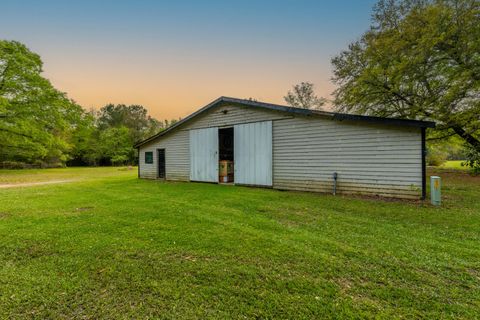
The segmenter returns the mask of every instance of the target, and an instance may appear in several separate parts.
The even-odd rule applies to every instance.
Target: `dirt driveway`
[[[0,189],[9,188],[22,187],[26,187],[44,185],[53,184],[66,183],[71,182],[76,180],[50,180],[52,181],[34,182],[24,183],[4,184],[0,184]]]

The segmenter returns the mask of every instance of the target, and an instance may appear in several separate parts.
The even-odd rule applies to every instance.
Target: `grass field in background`
[[[443,205],[439,208],[420,202],[402,202],[207,184],[162,182],[136,179],[136,170],[120,170],[116,168],[75,168],[19,171],[0,171],[0,183],[20,183],[53,179],[74,181],[63,184],[0,189],[0,318],[111,318],[342,318],[480,318],[480,179],[457,170],[428,172],[443,177]]]
[[[438,168],[445,169],[453,169],[464,170],[468,170],[471,168],[464,166],[460,165],[465,161],[461,160],[457,160],[453,161],[447,161]]]
[[[56,180],[87,180],[91,181],[96,179],[100,179],[108,177],[118,177],[133,176],[137,174],[137,167],[76,167],[72,168],[37,169],[26,169],[12,170],[0,169],[0,184],[32,183],[42,182]]]

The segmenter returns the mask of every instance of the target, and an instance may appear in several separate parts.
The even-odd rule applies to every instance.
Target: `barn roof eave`
[[[297,108],[287,106],[236,98],[226,97],[222,96],[203,107],[166,129],[148,138],[138,142],[134,145],[135,149],[170,132],[199,115],[220,104],[230,104],[253,107],[263,108],[278,111],[303,115],[306,116],[316,116],[327,117],[337,121],[344,121],[380,123],[395,126],[401,126],[425,128],[431,128],[435,127],[435,122],[415,120],[392,118],[370,116],[347,114],[323,111]]]

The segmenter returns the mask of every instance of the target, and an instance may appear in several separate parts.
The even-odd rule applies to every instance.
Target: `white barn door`
[[[265,186],[272,186],[272,121],[265,121],[252,123],[236,125],[234,127],[234,182],[237,184],[243,184]]]
[[[190,130],[190,181],[213,182],[218,182],[218,168],[219,164],[218,157],[218,128],[207,128],[203,129]]]

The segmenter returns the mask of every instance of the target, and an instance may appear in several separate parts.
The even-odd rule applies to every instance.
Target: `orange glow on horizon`
[[[280,77],[276,74],[260,73],[256,74],[241,70],[230,71],[228,75],[222,75],[214,70],[209,74],[201,70],[197,72],[188,72],[180,70],[166,74],[161,72],[157,73],[144,67],[139,70],[119,70],[113,66],[106,66],[99,63],[87,67],[69,65],[56,61],[56,63],[45,63],[44,74],[52,83],[55,87],[67,93],[69,97],[74,100],[87,110],[92,108],[98,109],[109,103],[120,104],[139,104],[144,106],[148,111],[150,115],[160,120],[177,118],[183,118],[212,101],[220,96],[228,96],[238,98],[253,98],[259,101],[281,104],[285,104],[283,97],[293,85],[302,81],[314,82],[317,95],[329,98],[334,88],[334,84],[324,80],[329,71],[320,72],[315,79],[310,75],[296,75],[289,77],[287,72]]]
[[[184,117],[220,96],[252,99],[284,105],[283,98],[294,85],[304,81],[313,82],[317,95],[328,99],[335,88],[331,81],[331,59],[359,37],[371,25],[371,9],[378,0],[308,1],[300,5],[295,1],[102,1],[28,1],[7,1],[2,7],[4,14],[0,20],[2,39],[19,41],[41,57],[45,76],[52,84],[86,109],[98,109],[109,103],[140,104],[148,110],[150,115],[160,120]]]

